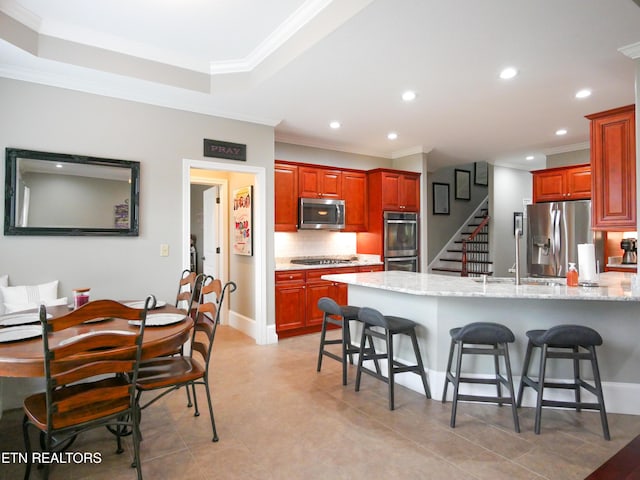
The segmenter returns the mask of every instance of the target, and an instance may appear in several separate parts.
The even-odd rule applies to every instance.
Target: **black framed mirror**
[[[140,162],[6,148],[5,181],[5,212],[4,235],[58,235],[81,236],[86,235],[103,236],[137,236],[139,232],[139,196]]]

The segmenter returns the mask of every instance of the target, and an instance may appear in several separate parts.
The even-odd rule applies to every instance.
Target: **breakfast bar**
[[[640,345],[640,291],[634,283],[635,274],[612,272],[601,274],[597,286],[581,287],[567,287],[563,279],[539,278],[523,279],[522,285],[515,285],[514,278],[476,278],[394,271],[381,272],[326,275],[322,279],[348,284],[349,305],[373,307],[384,314],[404,317],[419,323],[418,339],[434,398],[440,398],[444,381],[450,337],[449,330],[473,322],[496,322],[508,326],[514,333],[517,341],[510,348],[513,371],[518,383],[527,341],[526,330],[544,329],[563,324],[577,324],[592,327],[600,333],[604,341],[598,352],[607,411],[640,415],[640,406],[636,400],[640,392]],[[423,390],[414,375],[400,375],[396,381],[419,392]],[[550,369],[548,376],[558,379],[571,379],[571,372],[563,366]],[[492,365],[486,358],[471,367],[473,372],[492,372]],[[397,356],[411,358],[409,342],[396,346]],[[533,406],[534,399],[525,395],[523,405]],[[359,338],[358,323],[352,338]]]

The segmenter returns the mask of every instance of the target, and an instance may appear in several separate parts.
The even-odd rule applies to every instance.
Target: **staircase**
[[[488,200],[486,198],[438,255],[429,267],[429,272],[459,276],[471,276],[492,275],[493,263],[490,259],[489,250],[489,229]]]

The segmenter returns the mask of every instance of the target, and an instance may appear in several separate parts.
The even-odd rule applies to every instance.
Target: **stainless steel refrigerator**
[[[578,244],[587,243],[594,243],[594,235],[591,229],[591,201],[587,200],[577,201],[540,203],[527,206],[527,268],[530,276],[542,276],[565,277],[569,262],[578,265]]]

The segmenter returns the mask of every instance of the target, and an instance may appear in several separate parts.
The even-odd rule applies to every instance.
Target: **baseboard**
[[[226,324],[238,330],[254,339],[259,343],[258,340],[257,326],[255,320],[231,310],[228,313]],[[278,338],[275,329],[275,324],[271,325],[268,325],[266,331],[266,344],[278,343]]]

